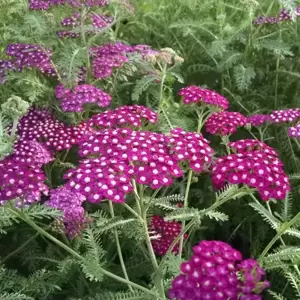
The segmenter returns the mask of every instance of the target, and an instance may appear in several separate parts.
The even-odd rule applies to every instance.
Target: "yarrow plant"
[[[300,213],[290,204],[298,197],[299,131],[298,85],[294,80],[299,77],[296,51],[297,31],[292,21],[275,26],[252,26],[252,21],[258,10],[270,12],[275,6],[244,0],[234,4],[189,2],[184,5],[178,1],[135,1],[136,8],[127,0],[31,0],[27,2],[0,4],[0,31],[3,42],[0,64],[1,101],[0,120],[0,230],[1,236],[0,299],[52,299],[69,297],[84,300],[143,299],[148,300],[245,299],[296,299],[300,294],[297,284],[300,280],[298,239]],[[273,19],[260,18],[260,24],[294,20],[295,13],[290,6]],[[194,23],[198,9],[204,19]],[[262,224],[266,220],[271,229]]]

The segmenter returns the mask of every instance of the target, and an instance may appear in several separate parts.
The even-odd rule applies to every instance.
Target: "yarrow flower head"
[[[91,127],[109,128],[122,127],[131,127],[129,126],[138,127],[148,124],[146,123],[155,124],[158,122],[158,115],[150,109],[144,106],[140,105],[133,105],[131,106],[121,106],[113,110],[109,110],[102,113],[97,114],[93,116],[88,120],[87,125]]]
[[[255,188],[261,196],[262,200],[267,201],[273,198],[279,200],[284,200],[290,188],[289,179],[283,169],[283,165],[276,152],[270,147],[261,142],[248,140],[244,140],[228,144],[235,149],[238,153],[224,156],[217,159],[212,169],[212,180],[215,187],[219,189],[223,187],[227,182],[231,184],[245,184],[252,188]]]
[[[274,123],[287,123],[296,121],[300,119],[300,109],[298,108],[293,108],[295,109],[277,110],[273,111],[270,115],[271,122]]]
[[[183,103],[186,104],[195,103],[204,104],[218,108],[222,110],[227,110],[229,104],[227,99],[219,94],[213,91],[196,86],[192,85],[194,86],[189,86],[182,89],[180,91],[178,94],[183,97]]]
[[[50,162],[54,159],[53,155],[40,143],[34,140],[24,140],[20,142],[17,142],[14,148],[12,159],[20,162],[36,166],[41,168],[44,164],[46,164]]]
[[[48,49],[43,49],[40,45],[30,44],[14,43],[16,44],[11,44],[7,47],[6,52],[7,55],[14,57],[12,61],[16,67],[20,72],[24,68],[34,68],[39,70],[45,74],[53,77],[57,76],[56,72],[53,67],[50,58],[52,54],[52,51]]]
[[[253,23],[257,25],[262,24],[275,24],[281,22],[288,21],[292,20],[292,14],[296,15],[294,16],[299,16],[300,14],[300,6],[298,6],[294,12],[287,11],[289,10],[285,8],[282,8],[279,12],[277,16],[259,16]]]
[[[8,200],[16,199],[18,205],[25,204],[29,204],[40,201],[42,194],[47,195],[48,191],[48,187],[44,184],[45,176],[42,170],[37,166],[33,164],[22,163],[22,162],[11,159],[11,157],[8,157],[0,161],[0,203],[3,204]]]
[[[212,158],[214,151],[209,145],[209,141],[204,138],[201,134],[191,132],[187,132],[180,128],[176,128],[170,131],[170,136],[171,150],[179,161],[185,161],[189,162],[189,167],[195,172],[201,172],[205,171],[212,162]]]
[[[296,138],[300,138],[300,124],[297,124],[296,126],[288,128],[288,136]]]
[[[168,137],[162,134],[144,131],[133,131],[129,129],[117,128],[119,129],[109,129],[103,130],[90,137],[87,141],[80,146],[79,154],[82,156],[100,156],[99,158],[88,159],[81,162],[77,169],[71,170],[65,175],[65,179],[69,179],[67,186],[78,191],[87,197],[89,202],[97,202],[105,198],[109,199],[116,202],[124,202],[126,194],[132,192],[131,180],[134,179],[141,184],[148,185],[154,189],[172,184],[172,177],[180,177],[184,174],[179,167],[177,159],[171,155],[168,146]]]
[[[152,216],[151,221],[151,225],[150,229],[155,235],[159,236],[158,238],[154,239],[153,238],[151,242],[154,251],[157,255],[162,256],[166,254],[168,249],[180,233],[181,231],[181,223],[173,221],[165,221],[163,217],[159,216]],[[172,253],[177,254],[179,250],[179,243],[177,243],[174,247],[172,251]],[[187,238],[187,234],[185,234],[184,236],[185,240]]]
[[[29,0],[29,9],[32,10],[48,10],[50,8],[51,4],[50,0]]]
[[[86,196],[89,202],[98,202],[105,198],[117,202],[124,202],[126,194],[131,193],[133,189],[131,182],[133,178],[137,183],[150,186],[150,188],[155,189],[172,184],[174,178],[182,177],[183,173],[180,167],[180,162],[188,162],[198,173],[205,168],[205,164],[211,161],[212,152],[205,140],[201,135],[192,137],[189,133],[185,134],[188,138],[184,139],[182,130],[176,137],[176,130],[171,137],[159,133],[144,131],[134,131],[128,128],[119,128],[115,129],[104,129],[89,137],[86,142],[81,144],[79,150],[79,155],[83,157],[93,157],[82,161],[76,169],[71,170],[63,177],[68,180],[67,184],[68,188],[73,189]],[[180,149],[176,148],[180,145]]]
[[[66,232],[69,238],[73,238],[82,232],[86,225],[88,221],[85,217],[85,213],[82,203],[87,199],[79,193],[75,193],[71,191],[64,187],[59,187],[50,191],[50,199],[45,203],[50,207],[52,207],[62,211],[63,213],[63,217],[62,221],[63,221]]]
[[[86,138],[85,137],[93,132],[85,123],[80,124],[76,126],[72,126],[68,127],[61,122],[57,121],[48,111],[42,110],[30,109],[27,115],[21,118],[18,124],[18,129],[19,141],[21,144],[24,140],[29,141],[37,141],[44,145],[49,150],[55,150],[59,151],[61,150],[70,149],[74,145],[76,145]]]
[[[63,110],[67,112],[81,112],[83,109],[83,105],[86,104],[94,103],[101,107],[105,107],[110,105],[111,100],[111,96],[100,89],[92,85],[84,84],[78,85],[71,90],[66,88],[61,84],[56,87],[55,91],[57,99],[61,99],[61,105]]]
[[[89,7],[98,6],[103,6],[107,5],[107,0],[29,0],[29,9],[32,10],[47,10],[56,5],[63,5],[65,4],[73,7],[77,7],[79,8],[84,4]]]
[[[247,123],[254,127],[258,127],[263,125],[269,121],[271,121],[271,119],[269,115],[260,114],[256,114],[247,117]]]
[[[71,28],[68,30],[62,30],[58,32],[57,33],[58,37],[63,38],[76,38],[80,37],[80,32],[71,31],[70,29],[72,29],[79,28],[81,25],[81,19],[80,21],[81,16],[79,12],[75,12],[69,17],[67,17],[62,20],[61,25],[64,27],[69,27]],[[91,12],[86,16],[85,21],[85,26],[92,26],[92,30],[87,31],[88,36],[96,33],[98,29],[102,29],[107,27],[113,22],[113,18],[109,16],[103,15],[99,15],[93,12]]]
[[[241,114],[237,112],[221,111],[223,112],[217,112],[212,114],[208,119],[205,124],[205,128],[208,133],[215,135],[219,135],[224,136],[229,135],[237,131],[237,128],[245,126],[247,124],[247,120],[246,117]]]
[[[90,48],[90,54],[92,58],[92,70],[94,78],[106,78],[112,75],[113,70],[122,66],[129,61],[128,55],[134,53],[140,54],[141,58],[145,59],[154,52],[157,53],[157,51],[152,50],[149,46],[145,45],[137,45],[133,46],[118,42],[111,44],[107,44],[100,46]]]
[[[264,151],[266,154],[275,156],[276,158],[278,155],[278,153],[272,148],[263,142],[259,141],[260,140],[248,139],[242,139],[244,140],[240,140],[233,142],[228,143],[228,146],[233,149],[238,153],[242,153],[246,152],[259,150],[260,151]]]
[[[247,299],[259,300],[263,298],[259,294],[266,288],[270,286],[268,281],[262,280],[265,273],[256,260],[252,259],[243,260],[241,253],[233,248],[228,244],[220,241],[201,241],[199,244],[193,247],[193,254],[190,260],[181,264],[181,274],[174,278],[172,282],[172,286],[168,293],[171,300],[185,300],[187,299],[202,300],[210,299],[215,300],[223,300],[232,299],[230,300]]]

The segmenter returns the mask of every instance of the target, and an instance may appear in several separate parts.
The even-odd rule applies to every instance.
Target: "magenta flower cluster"
[[[282,8],[279,12],[277,16],[273,17],[271,17],[259,16],[253,23],[257,25],[264,24],[276,24],[280,22],[292,20],[292,16],[291,14],[286,8]],[[300,6],[297,6],[295,12],[294,12],[296,16],[299,16],[300,14]]]
[[[148,124],[148,123],[152,124],[156,124],[158,121],[158,115],[150,109],[144,106],[140,105],[134,105],[130,106],[121,106],[113,110],[109,110],[95,115],[90,118],[87,123],[90,127],[110,128],[125,127],[141,127]]]
[[[151,243],[154,251],[157,255],[162,256],[166,254],[169,248],[174,241],[179,235],[182,227],[181,223],[173,221],[165,221],[163,217],[159,216],[152,216],[151,221],[151,225],[150,229],[154,235],[159,236],[155,239],[152,239]],[[179,248],[179,243],[177,243],[172,250],[172,253],[178,254]],[[188,235],[184,233],[184,239],[186,239]]]
[[[247,120],[246,117],[241,114],[237,112],[221,111],[223,112],[217,112],[212,114],[207,120],[205,124],[205,128],[208,133],[215,135],[219,135],[224,136],[232,134],[237,131],[237,128],[242,127],[243,127],[247,124]]]
[[[258,127],[263,125],[272,120],[269,115],[261,114],[253,114],[255,115],[248,116],[247,119],[247,123],[254,127]]]
[[[193,254],[190,260],[181,264],[181,274],[174,278],[172,282],[172,286],[168,293],[170,300],[185,300],[189,299],[198,300],[205,300],[209,299],[214,300],[261,300],[262,296],[258,295],[271,284],[263,279],[265,272],[255,259],[247,259],[243,260],[241,253],[233,248],[227,243],[219,241],[202,241],[193,248]]]
[[[74,145],[79,144],[85,137],[87,135],[91,134],[92,129],[88,127],[85,123],[80,124],[77,126],[67,126],[61,122],[57,121],[50,113],[45,110],[39,110],[31,109],[28,114],[21,118],[18,127],[19,142],[23,144],[23,141],[37,141],[44,145],[49,150],[55,150],[57,151],[69,149]]]
[[[54,160],[53,154],[47,150],[45,146],[35,140],[22,140],[22,139],[15,144],[13,153],[11,157],[13,161],[14,160],[25,164],[33,165],[40,168],[45,164],[47,164],[53,160]]]
[[[4,204],[7,200],[16,199],[18,205],[25,205],[40,201],[40,199],[42,194],[48,195],[48,187],[44,183],[46,178],[43,172],[40,167],[34,164],[34,162],[29,164],[24,162],[19,161],[10,157],[8,157],[0,161],[0,204]]]
[[[42,48],[40,45],[30,44],[14,43],[16,44],[11,44],[7,47],[6,52],[7,55],[13,57],[12,63],[20,72],[24,68],[33,68],[38,70],[47,75],[55,77],[57,75],[52,65],[51,60],[52,50]]]
[[[85,26],[91,25],[94,29],[86,32],[90,35],[96,33],[98,29],[102,29],[107,27],[113,22],[113,18],[108,16],[103,15],[99,15],[93,12],[90,12],[86,17],[84,21],[85,21]],[[76,29],[80,29],[81,23],[81,16],[79,12],[75,12],[69,17],[67,17],[62,20],[61,25],[65,27],[70,27],[73,29],[78,28]],[[80,37],[80,32],[77,32],[69,30],[64,30],[57,32],[58,37],[63,38],[76,38]]]
[[[121,67],[123,64],[128,62],[127,54],[132,53],[139,53],[142,57],[146,56],[154,51],[147,45],[140,45],[132,46],[119,42],[111,44],[107,44],[100,46],[90,48],[91,55],[93,59],[92,64],[92,68],[93,74],[95,78],[106,78],[112,75],[113,69]]]
[[[169,136],[157,133],[145,131],[134,131],[128,128],[118,128],[116,129],[106,129],[96,133],[80,146],[79,153],[82,157],[91,156],[92,158],[81,161],[78,167],[69,171],[64,178],[68,180],[67,187],[84,195],[91,202],[97,202],[105,198],[117,202],[124,202],[126,194],[132,192],[133,187],[131,183],[133,178],[139,184],[147,185],[155,189],[172,184],[174,178],[182,177],[183,173],[180,167],[180,162],[187,162],[199,172],[206,169],[206,165],[210,164],[212,160],[213,150],[208,146],[208,142],[199,134],[186,133],[182,130],[178,129]],[[180,149],[176,148],[180,145]]]
[[[300,138],[300,124],[298,124],[294,126],[289,128],[288,130],[288,134],[290,137],[299,138]]]
[[[229,146],[236,150],[237,153],[221,157],[216,160],[212,170],[212,180],[215,187],[219,189],[223,187],[226,183],[235,184],[244,184],[256,189],[264,201],[268,201],[272,198],[279,200],[284,200],[287,194],[290,190],[289,178],[285,173],[283,169],[283,165],[278,156],[275,150],[263,143],[255,140],[240,140],[233,143],[229,143]]]
[[[278,110],[272,111],[272,113],[270,115],[271,122],[276,123],[284,123],[293,122],[299,120],[300,120],[300,109],[298,108],[292,108],[294,109]]]
[[[61,100],[61,105],[63,110],[67,112],[79,112],[83,111],[84,104],[89,104],[93,103],[98,105],[100,107],[105,107],[110,105],[111,101],[111,96],[100,89],[92,85],[84,84],[78,85],[72,89],[66,89],[62,83],[56,87],[55,93],[57,98]]]
[[[79,234],[83,230],[86,225],[88,221],[85,217],[85,212],[83,206],[82,208],[82,204],[85,200],[85,198],[82,194],[72,192],[64,187],[59,187],[50,191],[50,199],[45,203],[50,207],[52,207],[62,211],[63,215],[62,221],[64,224],[65,230],[69,238],[73,238]]]
[[[229,104],[227,99],[214,91],[198,87],[199,86],[188,86],[184,88],[182,88],[178,94],[179,95],[183,97],[183,103],[186,104],[194,103],[205,104],[209,106],[213,106],[220,109],[225,110],[227,110]]]
[[[185,131],[180,128],[176,128],[171,131],[170,141],[171,145],[171,150],[175,156],[179,161],[189,161],[189,167],[195,172],[202,172],[208,169],[211,163],[212,157],[215,151],[208,145],[209,141],[203,138],[204,137],[200,134]]]
[[[29,0],[29,9],[32,10],[47,10],[56,5],[67,5],[75,7],[81,7],[82,5],[83,4],[89,7],[96,6],[103,6],[107,5],[107,0]]]

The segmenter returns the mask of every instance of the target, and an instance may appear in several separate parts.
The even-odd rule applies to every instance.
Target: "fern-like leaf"
[[[275,291],[268,291],[270,295],[274,297],[275,300],[288,300],[288,299],[279,294],[274,292]]]
[[[244,91],[248,89],[249,88],[252,81],[255,78],[256,74],[253,68],[251,67],[245,67],[241,64],[239,65],[237,65],[234,69],[234,76],[237,86],[239,90]]]
[[[174,210],[166,215],[165,218],[167,220],[178,220],[176,221],[190,220],[194,218],[199,218],[200,214],[199,210],[198,210],[194,208],[180,208],[182,209],[178,209]]]
[[[113,292],[102,293],[98,295],[93,296],[88,298],[90,300],[150,300],[159,299],[159,297],[157,298],[154,297],[156,296],[150,296],[142,292],[138,291],[135,291],[131,292],[123,292],[111,293]]]
[[[34,298],[30,297],[20,293],[3,293],[5,294],[0,294],[0,300],[34,300]]]
[[[264,208],[264,206],[259,203],[250,203],[249,205],[256,211],[261,215],[265,222],[267,222],[274,230],[278,231],[281,225],[281,222],[274,217],[268,210]]]
[[[184,201],[184,196],[183,196],[179,194],[173,194],[175,195],[171,195],[164,197],[154,199],[151,203],[151,205],[161,208],[165,210],[173,210],[178,209],[178,206],[176,204],[185,202]]]
[[[90,281],[103,281],[103,274],[101,271],[101,267],[103,263],[103,258],[105,253],[101,243],[100,237],[100,233],[92,229],[88,229],[84,232],[83,241],[84,244],[87,249],[87,251],[84,256],[84,261],[80,262],[80,264],[85,275]]]
[[[210,211],[206,213],[205,212],[205,216],[209,217],[211,219],[215,219],[213,220],[224,222],[224,221],[228,221],[229,218],[228,215],[224,214],[224,213],[213,210],[211,211]]]
[[[146,75],[144,76],[136,82],[132,93],[131,96],[132,101],[137,102],[142,94],[144,92],[153,84],[156,79],[157,78],[152,75]]]

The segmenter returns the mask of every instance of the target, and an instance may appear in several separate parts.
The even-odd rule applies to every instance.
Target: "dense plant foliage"
[[[300,207],[298,203],[300,172],[300,74],[298,57],[300,53],[298,21],[300,9],[295,1],[215,0],[138,0],[1,0],[0,5],[0,95],[0,299],[48,299],[91,300],[154,299],[193,300],[300,299]]]

